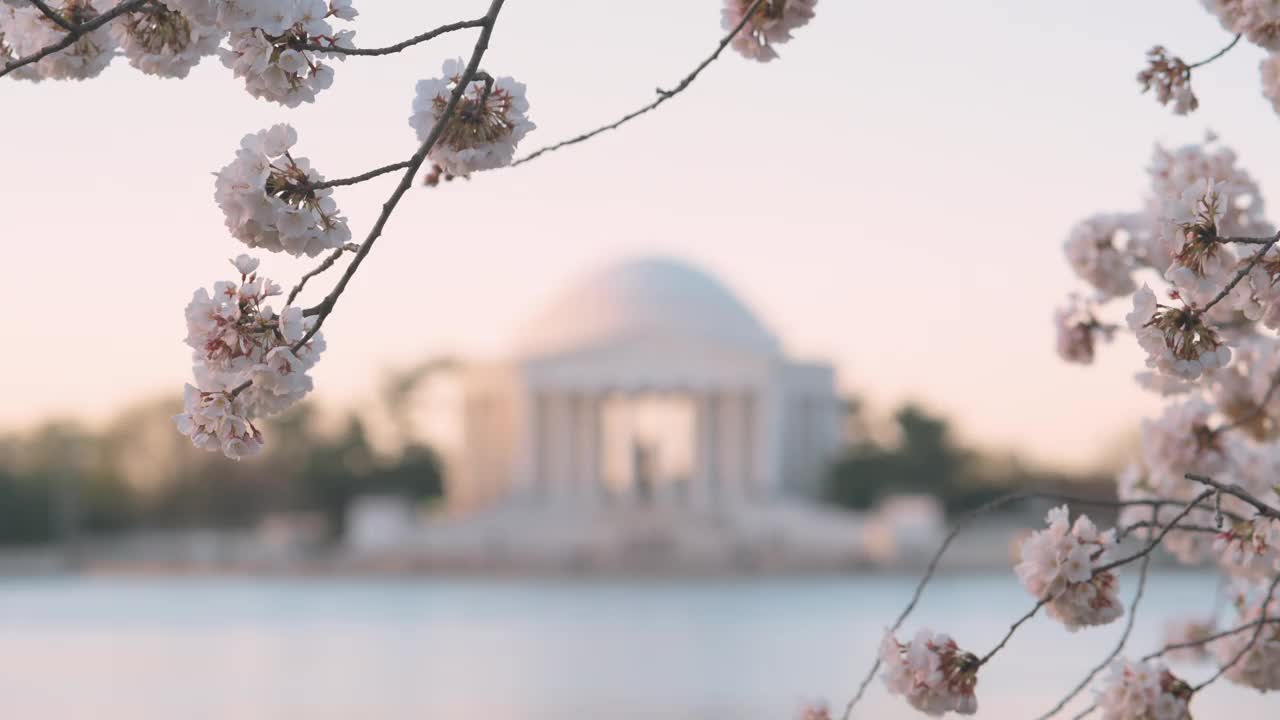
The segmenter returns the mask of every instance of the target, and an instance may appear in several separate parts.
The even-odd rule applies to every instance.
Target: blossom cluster
[[[755,4],[755,0],[726,0],[722,13],[722,26],[727,31],[732,31],[746,20],[745,26],[731,41],[732,47],[744,57],[762,62],[768,62],[778,57],[774,46],[785,43],[792,38],[792,31],[807,24],[814,17],[817,0],[765,0],[748,20],[747,14]]]
[[[348,0],[150,0],[96,30],[82,35],[70,46],[14,73],[20,79],[87,79],[99,75],[119,51],[140,71],[162,77],[182,78],[205,57],[219,54],[224,64],[243,80],[252,95],[292,107],[314,100],[316,93],[333,83],[333,69],[322,61],[329,57],[344,58],[340,53],[325,52],[325,48],[350,48],[353,30],[335,31],[328,19],[352,20],[358,14]],[[11,60],[38,52],[63,40],[68,31],[31,4],[7,2],[0,14],[0,59]],[[90,21],[122,4],[125,0],[54,0],[48,4],[73,26]],[[229,47],[220,47],[225,38]]]
[[[250,247],[299,256],[314,257],[325,250],[340,247],[352,238],[345,216],[340,214],[330,188],[315,188],[325,179],[309,165],[306,157],[294,157],[289,151],[297,142],[297,132],[289,125],[280,124],[244,137],[233,161],[216,174],[215,198],[224,214],[226,224],[232,235]]]
[[[449,176],[466,176],[473,172],[504,167],[512,163],[517,145],[524,136],[536,127],[527,117],[529,107],[525,85],[507,77],[490,78],[486,75],[472,80],[463,93],[446,126],[442,128],[428,156],[434,165]],[[444,62],[441,77],[422,80],[417,83],[409,124],[416,130],[419,142],[425,142],[443,117],[451,96],[457,88],[465,71],[465,63],[460,59],[451,59]]]
[[[334,75],[332,67],[321,61],[329,56],[342,60],[345,55],[310,49],[314,47],[351,47],[354,30],[335,31],[327,18],[352,19],[358,14],[348,0],[270,0],[247,2],[243,0],[223,0],[219,9],[229,32],[228,47],[219,51],[223,64],[245,82],[246,88],[251,95],[291,107],[314,101],[316,94],[332,85]],[[208,0],[181,0],[200,3]]]
[[[1096,705],[1101,711],[1103,720],[1191,720],[1188,705],[1193,692],[1190,686],[1175,676],[1162,664],[1154,661],[1142,662],[1132,662],[1119,657],[1112,664],[1109,672],[1097,694]]]
[[[1088,516],[1080,515],[1072,526],[1069,521],[1068,508],[1064,506],[1051,510],[1046,519],[1048,528],[1033,533],[1021,544],[1019,562],[1014,569],[1025,588],[1038,599],[1046,600],[1047,614],[1063,623],[1068,630],[1074,631],[1085,626],[1103,625],[1112,622],[1124,613],[1123,605],[1117,596],[1117,578],[1111,570],[1097,571],[1110,560],[1115,544],[1115,530],[1100,533]]]
[[[278,314],[267,301],[282,292],[279,285],[256,273],[258,261],[244,254],[231,261],[241,275],[239,281],[216,282],[211,292],[203,288],[196,290],[185,311],[188,332],[186,342],[193,349],[193,371],[197,387],[188,388],[184,413],[174,417],[180,431],[189,436],[197,447],[221,451],[233,459],[250,455],[261,447],[261,435],[251,423],[254,419],[279,413],[296,403],[312,389],[312,380],[308,374],[324,348],[323,335],[314,330],[315,317],[305,317],[301,307],[284,307]]]
[[[1260,631],[1254,626],[1212,642],[1212,650],[1216,661],[1223,667],[1232,664],[1223,675],[1229,680],[1240,685],[1264,691],[1280,689],[1280,624],[1269,623],[1261,626]],[[1264,603],[1265,592],[1258,588],[1251,588],[1246,585],[1237,594],[1236,602],[1239,613],[1239,625],[1244,626],[1269,618],[1280,618],[1280,598],[1272,598]]]
[[[116,51],[116,43],[110,32],[103,27],[82,35],[66,49],[50,55],[22,69],[17,75],[20,79],[89,79],[97,76],[109,65]],[[0,55],[14,59],[34,54],[47,47],[61,42],[67,34],[65,29],[34,5],[7,5],[0,13]],[[76,25],[92,21],[113,4],[107,0],[64,0],[49,3],[50,7],[68,22]]]
[[[1207,661],[1210,657],[1210,650],[1205,641],[1217,631],[1217,625],[1214,620],[1197,617],[1172,619],[1165,623],[1163,635],[1163,645],[1168,646],[1187,645],[1169,650],[1164,655],[1173,661],[1191,664]]]
[[[913,707],[929,715],[938,716],[951,712],[974,714],[978,710],[975,689],[980,662],[976,656],[960,649],[952,638],[944,634],[935,634],[926,629],[920,629],[909,644],[900,644],[891,633],[886,633],[879,650],[879,658],[883,668],[881,677],[891,694],[900,695]]]

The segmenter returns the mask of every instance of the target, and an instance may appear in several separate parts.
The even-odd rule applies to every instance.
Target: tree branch
[[[325,259],[319,266],[303,275],[288,295],[285,305],[291,306],[298,295],[302,290],[309,279],[318,275],[326,271],[333,266],[338,259],[342,256],[344,252],[358,252],[359,246],[354,243],[350,243],[338,248]]]
[[[303,188],[313,190],[333,187],[354,185],[394,171],[408,168],[413,160],[406,160],[381,167],[353,177],[324,181],[303,186]]]
[[[451,119],[462,97],[479,70],[479,64],[487,48],[497,16],[505,0],[492,0],[470,59],[455,88],[441,116],[427,138],[409,161],[399,184],[387,201],[369,234],[336,285],[320,304],[307,310],[304,314],[317,316],[317,320],[311,328],[292,348],[295,352],[307,343],[320,329],[333,310],[349,282],[373,247],[399,201],[412,185],[416,174]]]
[[[111,10],[100,15],[92,20],[76,26],[65,34],[62,40],[30,55],[8,62],[0,70],[0,77],[20,68],[33,63],[73,45],[79,38],[103,26],[118,17],[139,8],[151,0],[127,0]]]
[[[1208,64],[1218,59],[1224,55],[1234,47],[1238,43],[1242,36],[1241,34],[1237,34],[1230,42],[1230,43],[1213,55],[1203,60],[1187,66],[1188,71]]]
[[[1225,484],[1208,477],[1188,473],[1184,475],[1185,478],[1211,487],[1219,491],[1238,498],[1255,508],[1259,514],[1275,519],[1280,520],[1280,510],[1270,506],[1236,484]],[[1205,492],[1214,492],[1210,490]]]
[[[444,25],[396,44],[380,48],[348,48],[315,44],[302,45],[301,49],[311,51],[360,56],[376,56],[397,53],[407,48],[430,40],[447,33],[469,28],[484,27],[488,21],[488,16],[480,18],[456,22]]]
[[[622,117],[614,122],[552,145],[541,148],[512,163],[512,167],[524,164],[545,154],[565,147],[583,142],[607,131],[616,129],[630,121],[655,109],[687,88],[705,68],[715,61],[724,50],[754,16],[766,0],[755,0],[754,4],[744,13],[743,18],[721,41],[713,53],[699,64],[693,71],[679,82],[674,89],[669,91],[658,89],[658,99]]]
[[[1126,645],[1135,624],[1138,608],[1143,596],[1147,580],[1150,561],[1150,556],[1143,556],[1141,565],[1138,586],[1130,606],[1125,628],[1116,646],[1105,659],[1096,665],[1077,686],[1065,696],[1050,710],[1038,718],[1038,720],[1048,720],[1059,712],[1091,683],[1099,672],[1107,668],[1110,664],[1123,650]]]
[[[1214,490],[1205,490],[1188,504],[1164,527],[1162,531],[1141,550],[1131,555],[1116,560],[1094,569],[1092,574],[1095,578],[1099,574],[1124,565],[1147,556],[1160,545],[1166,535],[1175,528],[1179,521],[1184,518],[1203,501],[1214,495]]]
[[[1234,288],[1256,265],[1261,259],[1280,239],[1280,233],[1277,233],[1274,237],[1262,244],[1261,248],[1255,253],[1246,266],[1239,270],[1229,283],[1201,309],[1196,312],[1199,314],[1207,313],[1215,305],[1227,296]]]
[[[1280,574],[1277,574],[1271,583],[1266,597],[1262,602],[1262,607],[1263,620],[1257,621],[1254,632],[1250,640],[1229,662],[1224,665],[1210,678],[1192,688],[1193,693],[1197,692],[1214,682],[1228,671],[1242,659],[1256,644],[1266,624],[1265,619],[1267,608],[1275,594],[1277,588],[1280,584]]]
[[[68,32],[76,32],[76,26],[51,7],[43,0],[30,0],[31,4],[38,8],[44,15]]]

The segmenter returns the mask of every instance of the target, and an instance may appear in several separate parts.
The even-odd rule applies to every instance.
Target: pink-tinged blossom
[[[261,450],[263,443],[262,434],[243,413],[240,404],[227,393],[222,391],[204,392],[189,384],[184,389],[184,411],[173,418],[179,432],[191,439],[194,446],[212,452],[221,452],[229,458],[237,460],[255,455]]]
[[[1192,664],[1204,663],[1210,659],[1209,645],[1203,641],[1219,631],[1216,622],[1211,618],[1175,618],[1165,623],[1162,639],[1163,646],[1188,645],[1164,653],[1171,661]]]
[[[1037,599],[1048,599],[1046,606],[1048,614],[1063,623],[1068,630],[1075,631],[1082,627],[1108,624],[1124,613],[1123,605],[1116,595],[1117,579],[1112,571],[1095,572],[1110,560],[1115,544],[1115,530],[1100,533],[1088,517],[1080,514],[1074,525],[1070,525],[1067,506],[1063,506],[1050,511],[1046,519],[1047,529],[1035,532],[1022,543],[1020,550],[1021,559],[1014,569],[1025,588]]]
[[[207,17],[184,14],[175,0],[157,0],[108,24],[107,28],[131,65],[146,73],[162,77],[183,78],[205,57],[216,53],[225,32],[209,23]],[[114,7],[125,0],[107,0],[108,7]]]
[[[1187,706],[1193,694],[1190,686],[1169,672],[1163,664],[1156,661],[1142,662],[1133,662],[1120,657],[1112,663],[1109,676],[1105,678],[1097,693],[1096,704],[1101,713],[1102,720],[1192,720]]]
[[[1212,651],[1215,659],[1219,665],[1224,666],[1240,656],[1233,666],[1225,672],[1225,678],[1237,684],[1263,691],[1280,690],[1280,624],[1264,624],[1255,642],[1255,628],[1250,628],[1213,642]],[[1262,586],[1246,589],[1238,593],[1236,604],[1239,616],[1236,626],[1246,625],[1263,619],[1280,617],[1280,598],[1273,598],[1264,607],[1262,602],[1267,593],[1269,582]]]
[[[1056,310],[1054,314],[1058,354],[1064,361],[1089,365],[1093,361],[1098,338],[1110,342],[1114,333],[1114,326],[1106,325],[1096,319],[1092,305],[1073,295],[1069,300],[1068,306]]]
[[[64,79],[81,80],[96,77],[105,69],[114,56],[116,44],[110,32],[103,27],[83,35],[67,48],[52,54],[26,67],[19,77],[29,79],[38,76],[45,79]],[[16,58],[31,55],[62,41],[67,32],[33,5],[6,7],[0,14],[0,34],[9,55]],[[93,20],[113,4],[107,0],[55,0],[48,3],[52,9],[73,24],[81,24]],[[0,48],[0,55],[7,51]]]
[[[765,0],[743,27],[731,41],[732,47],[744,57],[762,62],[767,62],[779,57],[774,47],[792,39],[792,31],[807,24],[814,17],[817,0]],[[725,6],[722,11],[722,28],[730,32],[741,24],[754,3],[754,0],[725,0]]]
[[[1147,52],[1148,65],[1139,73],[1137,80],[1143,87],[1143,92],[1154,90],[1157,101],[1162,105],[1173,104],[1174,115],[1185,115],[1197,109],[1199,104],[1191,86],[1191,72],[1189,66],[1181,59],[1171,55],[1161,46],[1156,46]]]
[[[1188,145],[1172,149],[1156,146],[1148,171],[1151,192],[1146,201],[1145,224],[1149,231],[1138,234],[1135,254],[1148,265],[1163,275],[1187,243],[1186,223],[1195,219],[1198,199],[1203,198],[1210,181],[1219,197],[1216,231],[1222,237],[1270,235],[1273,231],[1267,220],[1258,184],[1237,162],[1236,153],[1208,139],[1204,144]]]
[[[1223,28],[1232,33],[1242,34],[1251,42],[1269,50],[1280,50],[1280,3],[1275,0],[1201,0],[1207,10],[1218,18]]]
[[[304,337],[315,327],[315,318],[304,318],[300,308],[287,307],[277,314],[267,302],[282,292],[280,286],[253,273],[257,262],[244,256],[231,261],[241,273],[241,282],[225,281],[216,283],[211,290],[197,289],[186,309],[187,343],[193,350],[193,371],[202,403],[232,404],[225,412],[240,419],[223,430],[212,434],[201,420],[208,412],[195,413],[189,407],[179,419],[179,429],[205,449],[220,449],[229,456],[252,454],[255,437],[260,445],[261,436],[251,425],[254,419],[279,413],[301,400],[314,386],[308,373],[325,347],[323,336],[318,332],[302,344]],[[236,443],[228,445],[225,438],[234,436]]]
[[[314,257],[324,251],[339,247],[352,238],[345,216],[341,215],[332,196],[332,188],[315,189],[310,186],[323,181],[323,175],[312,169],[306,157],[294,157],[289,151],[298,139],[291,126],[281,124],[244,137],[234,161],[218,172],[215,183],[215,198],[224,213],[226,224],[232,235],[250,247],[299,256]]]
[[[971,715],[978,709],[975,691],[979,661],[973,654],[961,650],[949,636],[921,629],[909,644],[900,644],[891,633],[886,633],[880,647],[879,656],[883,669],[881,677],[891,694],[900,695],[914,708],[928,715],[940,716],[948,712]]]
[[[1132,257],[1129,253],[1128,246],[1131,230],[1138,222],[1137,216],[1120,214],[1102,214],[1085,219],[1073,227],[1064,245],[1064,251],[1070,265],[1077,275],[1096,289],[1104,299],[1132,293],[1136,288],[1132,275],[1134,269]]]
[[[1234,576],[1260,578],[1271,575],[1280,570],[1280,521],[1259,515],[1250,519],[1230,522],[1230,526],[1216,536],[1213,547],[1223,572]]]
[[[230,30],[229,47],[220,51],[222,63],[243,80],[250,95],[291,107],[314,101],[317,93],[331,86],[334,76],[333,68],[322,61],[327,58],[346,59],[343,54],[307,49],[302,46],[351,48],[354,32],[349,30],[335,31],[328,21],[327,17],[355,16],[349,2],[332,9],[322,0],[274,0],[256,8],[242,0],[234,3],[218,2],[216,12],[222,25]]]
[[[428,155],[429,159],[445,173],[454,176],[466,176],[473,172],[503,167],[511,164],[518,144],[525,135],[536,127],[528,118],[529,104],[526,97],[526,86],[508,77],[493,78],[491,89],[483,80],[473,80],[460,99],[448,123],[442,130]],[[418,81],[409,123],[416,131],[419,142],[425,142],[441,119],[451,96],[464,74],[465,64],[459,58],[444,62],[442,77]]]
[[[1134,333],[1139,345],[1147,352],[1146,367],[1185,380],[1195,380],[1205,372],[1223,367],[1231,360],[1231,351],[1214,329],[1195,308],[1184,305],[1170,306],[1159,304],[1152,290],[1146,284],[1133,295],[1133,309],[1126,317],[1127,325]]]

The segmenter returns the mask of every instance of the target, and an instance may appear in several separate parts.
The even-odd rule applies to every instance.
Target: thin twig
[[[127,0],[111,10],[102,14],[90,21],[78,25],[72,30],[67,32],[59,42],[48,46],[30,55],[8,62],[0,70],[0,77],[20,68],[33,63],[73,45],[79,38],[105,25],[121,15],[126,14],[138,8],[151,0]]]
[[[1234,288],[1256,265],[1261,259],[1280,239],[1280,233],[1278,233],[1260,247],[1243,269],[1239,270],[1229,283],[1202,308],[1197,311],[1201,314],[1206,313],[1215,305],[1227,296]]]
[[[1143,662],[1160,657],[1170,652],[1183,649],[1188,649],[1202,646],[1217,640],[1235,635],[1260,625],[1280,624],[1280,617],[1269,617],[1249,622],[1199,639],[1166,645],[1159,650],[1146,655],[1141,658]]]
[[[1188,71],[1208,64],[1216,60],[1224,55],[1234,47],[1238,43],[1243,35],[1237,33],[1230,43],[1213,55],[1203,60],[1187,66]]]
[[[1121,541],[1134,531],[1139,529],[1164,527],[1166,525],[1158,521],[1141,521],[1122,527],[1117,535],[1117,540]],[[1183,531],[1217,534],[1223,532],[1216,527],[1183,523],[1175,524],[1173,529]],[[1225,511],[1223,514],[1228,515]]]
[[[1165,526],[1161,532],[1144,547],[1133,554],[1105,564],[1093,570],[1094,577],[1100,574],[1147,556],[1160,545],[1166,535],[1176,527],[1177,523],[1185,517],[1203,501],[1214,494],[1214,490],[1206,490],[1189,503]]]
[[[715,51],[684,78],[670,91],[658,89],[658,99],[624,116],[617,121],[571,138],[537,150],[527,156],[515,161],[512,166],[522,165],[543,155],[571,145],[578,144],[609,130],[613,130],[630,121],[655,109],[687,88],[705,68],[715,61],[730,43],[753,18],[766,0],[755,0],[754,4],[747,9],[742,19],[720,42]]]
[[[1059,712],[1088,686],[1101,671],[1108,667],[1111,663],[1124,649],[1135,625],[1139,605],[1143,597],[1148,575],[1150,556],[1143,556],[1141,564],[1138,585],[1133,599],[1130,604],[1128,616],[1124,630],[1117,644],[1107,657],[1095,666],[1078,685],[1060,700],[1051,710],[1040,716],[1037,720],[1048,720]]]
[[[1261,636],[1266,623],[1259,621],[1250,640],[1229,662],[1224,665],[1210,678],[1192,688],[1193,693],[1197,692],[1214,682],[1228,671],[1235,665],[1254,647]],[[1268,592],[1261,605],[1262,613],[1265,617],[1267,609],[1280,583],[1280,574],[1277,574],[1271,583]]]
[[[1255,508],[1259,514],[1275,519],[1280,520],[1280,510],[1269,505],[1256,497],[1238,485],[1222,483],[1209,477],[1189,473],[1184,475],[1185,478],[1208,486],[1222,492],[1238,498]]]
[[[338,248],[326,258],[319,266],[303,275],[289,293],[285,305],[292,306],[293,302],[304,287],[308,280],[326,271],[333,266],[340,257],[346,252],[357,252],[360,247],[352,242]]]
[[[1004,648],[1007,643],[1017,631],[1019,627],[1029,620],[1043,607],[1054,600],[1056,596],[1047,596],[1040,600],[1026,613],[1012,624],[998,644],[978,661],[978,666],[980,667],[986,664],[999,651]]]
[[[75,32],[76,26],[58,12],[51,7],[43,0],[30,0],[31,4],[35,6],[48,18],[68,32]]]
[[[441,35],[463,29],[483,27],[487,21],[487,17],[470,20],[460,21],[443,25],[425,33],[413,37],[393,45],[379,48],[350,48],[318,44],[304,44],[300,49],[318,52],[360,56],[375,56],[391,54],[402,51],[407,48],[430,40]]]
[[[352,185],[372,179],[391,172],[408,168],[412,160],[406,160],[381,167],[356,176],[319,182],[303,186],[303,189],[313,190],[334,187]]]
[[[895,633],[914,609],[927,585],[937,568],[940,559],[957,536],[972,522],[986,513],[1013,502],[1028,497],[1023,493],[1013,493],[993,500],[972,511],[956,523],[930,561],[923,576],[918,583],[909,602],[899,615],[889,632]],[[861,699],[880,665],[878,656],[869,671],[860,684],[855,696],[848,703],[842,716],[842,720],[849,720],[854,707]]]
[[[474,47],[472,55],[443,112],[429,135],[409,162],[399,184],[384,205],[368,236],[335,286],[320,304],[303,312],[309,316],[316,316],[316,321],[308,331],[292,348],[295,352],[305,345],[320,329],[333,310],[338,300],[381,234],[397,204],[412,185],[418,170],[452,118],[456,107],[478,71],[480,62],[488,46],[496,18],[505,0],[492,0],[481,32]]]

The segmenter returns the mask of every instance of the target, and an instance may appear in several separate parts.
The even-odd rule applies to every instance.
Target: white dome
[[[707,273],[681,261],[667,258],[646,258],[613,264],[586,276],[539,314],[517,343],[517,356],[532,357],[566,353],[634,339],[669,338],[698,339],[762,354],[775,355],[781,353],[778,341],[728,288]]]

